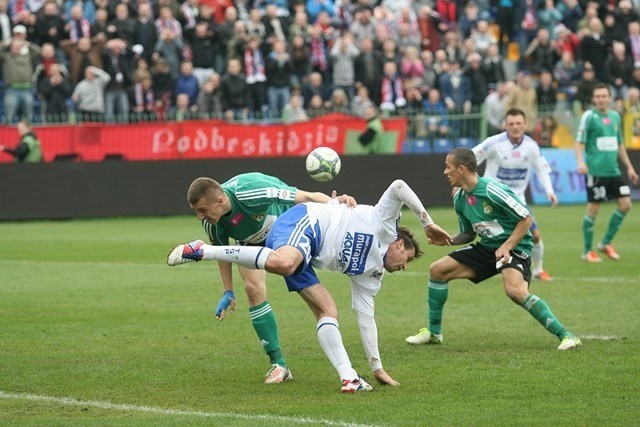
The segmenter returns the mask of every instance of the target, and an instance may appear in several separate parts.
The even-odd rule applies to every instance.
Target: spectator
[[[398,26],[398,33],[396,41],[399,55],[403,55],[408,48],[411,47],[416,49],[420,49],[421,45],[421,40],[417,32],[412,33],[412,29],[411,24],[406,22],[402,23]]]
[[[331,18],[335,17],[335,6],[332,0],[306,0],[306,8],[309,18],[312,23],[315,23],[317,17],[320,12],[326,12]]]
[[[349,106],[349,100],[344,90],[337,88],[332,91],[330,102],[329,112],[348,114],[350,113]]]
[[[556,8],[554,0],[544,0],[544,8],[538,11],[538,31],[545,29],[549,35],[553,34],[554,29],[561,21],[563,17],[562,13]]]
[[[375,107],[374,102],[370,99],[368,90],[366,86],[360,85],[357,89],[356,94],[351,101],[350,105],[351,113],[358,117],[365,118],[366,109],[369,107]]]
[[[54,46],[58,46],[59,42],[64,38],[64,30],[65,22],[60,15],[58,5],[54,2],[47,2],[36,15],[35,35],[39,44],[50,43]]]
[[[373,39],[366,37],[361,40],[360,47],[360,53],[354,62],[355,80],[367,88],[369,92],[370,96],[374,103],[380,104],[380,87],[379,83],[382,77],[382,59],[381,54],[373,49]]]
[[[506,75],[503,64],[503,59],[498,50],[498,45],[494,43],[489,46],[482,64],[482,66],[485,76],[486,82],[489,87],[494,86],[499,82],[503,82],[506,81]]]
[[[70,16],[70,18],[64,29],[68,35],[68,39],[74,44],[83,38],[91,38],[91,21],[83,15],[83,5],[79,2],[73,2],[67,1],[65,6],[66,16]],[[90,1],[85,1],[84,5],[86,8],[88,3],[93,3]],[[71,4],[73,4],[68,11],[66,6]]]
[[[199,117],[207,119],[212,118],[223,119],[222,95],[220,87],[221,79],[218,74],[213,74],[209,79],[202,84],[196,103]]]
[[[489,125],[487,131],[489,137],[505,131],[505,126],[504,122],[505,114],[505,104],[509,94],[515,84],[510,81],[508,82],[498,82],[496,85],[496,90],[490,93],[487,97],[484,102],[486,110],[487,120]]]
[[[160,30],[158,40],[154,48],[154,56],[159,56],[163,57],[167,64],[171,73],[171,77],[175,80],[177,80],[179,76],[179,67],[181,62],[184,45],[182,38],[177,32],[169,28],[164,28]]]
[[[193,74],[201,85],[211,77],[215,71],[214,69],[215,61],[215,53],[213,49],[214,43],[214,32],[207,22],[199,22],[195,25],[193,33],[189,41],[193,55]]]
[[[47,73],[43,72],[39,75],[38,82],[38,93],[41,100],[41,114],[46,122],[66,122],[68,118],[67,98],[71,95],[73,89],[70,81],[66,69],[62,64],[55,63],[50,65]]]
[[[288,7],[285,0],[282,0],[282,4],[279,6],[275,4],[267,4],[264,10],[263,21],[266,31],[265,40],[270,46],[276,40],[280,40],[286,43],[288,36],[289,21],[288,18]],[[282,12],[286,9],[286,13]]]
[[[439,16],[433,12],[432,8],[426,5],[422,5],[419,10],[418,21],[418,26],[422,40],[421,42],[422,50],[428,50],[433,53],[440,48],[440,34],[438,29],[439,21]]]
[[[309,35],[308,34],[309,25],[307,13],[303,10],[302,10],[295,13],[293,22],[289,28],[289,34],[292,40],[295,40],[296,36],[302,37],[303,41],[307,39]]]
[[[380,109],[386,112],[394,112],[398,108],[403,108],[406,104],[406,100],[404,94],[404,86],[401,78],[397,72],[397,67],[396,63],[392,61],[387,61],[383,67],[383,73],[380,92],[381,92],[381,98]]]
[[[34,62],[40,54],[40,47],[25,40],[26,28],[20,24],[13,28],[13,36],[9,42],[0,46],[0,61],[5,89],[4,98],[4,109],[6,121],[15,122],[17,118],[32,118],[33,112],[32,77],[34,73]]]
[[[320,27],[315,25],[309,27],[310,46],[311,54],[311,63],[312,71],[321,73],[323,80],[326,80],[328,76],[328,71],[329,67],[328,56],[326,41],[323,33]]]
[[[327,114],[327,110],[325,106],[325,103],[320,95],[313,95],[309,101],[306,105],[308,105],[306,108],[307,116],[311,119],[322,116]]]
[[[582,78],[578,82],[577,86],[576,99],[581,103],[583,111],[589,108],[592,102],[592,93],[596,86],[600,83],[595,76],[596,76],[595,71],[590,63],[584,65],[582,73]]]
[[[534,74],[538,74],[545,70],[551,71],[557,61],[558,56],[551,42],[548,29],[542,28],[538,32],[536,37],[528,46],[524,53],[524,69],[530,73]]]
[[[354,95],[355,71],[355,59],[360,53],[358,49],[354,44],[353,36],[350,33],[346,32],[335,41],[330,53],[332,65],[333,80],[332,78],[333,87],[341,89],[346,93],[348,99],[351,100]]]
[[[449,124],[448,119],[449,115],[446,104],[442,101],[440,92],[437,88],[433,88],[428,91],[427,97],[423,102],[424,111],[427,116],[425,123],[426,137],[432,141],[438,138],[447,137],[449,133]]]
[[[448,31],[444,36],[444,44],[442,48],[446,54],[450,62],[456,62],[461,63],[464,59],[464,55],[460,41],[458,33],[454,31]]]
[[[401,55],[397,48],[397,45],[394,39],[388,39],[382,42],[382,62],[383,64],[387,62],[393,62],[398,69],[400,67]]]
[[[159,36],[162,40],[163,33],[170,33],[173,39],[178,43],[183,44],[183,38],[182,27],[179,21],[175,18],[172,10],[170,6],[161,6],[159,16],[155,23],[156,29]]]
[[[576,54],[580,44],[580,40],[577,35],[571,32],[568,28],[561,24],[559,24],[554,31],[557,34],[555,44],[555,49],[558,56],[562,56],[563,52],[567,51],[571,53],[574,58]]]
[[[423,50],[420,54],[421,61],[423,68],[423,72],[420,80],[421,84],[420,89],[422,93],[426,93],[432,88],[437,87],[437,74],[434,68],[434,57],[433,53],[429,50]]]
[[[553,76],[557,84],[557,91],[566,95],[569,102],[574,100],[577,90],[577,82],[580,77],[580,70],[576,64],[571,53],[565,50],[562,55],[560,60],[555,64],[553,72]]]
[[[302,87],[304,80],[309,74],[311,69],[310,51],[302,35],[294,35],[292,41],[289,53],[290,60],[291,74],[292,79],[291,84],[293,87],[300,88]]]
[[[103,37],[99,36],[92,39],[86,37],[80,38],[77,42],[73,42],[69,39],[61,41],[60,46],[69,59],[69,69],[71,82],[74,86],[83,78],[85,69],[89,66],[95,66],[99,68],[103,67],[102,53],[105,42]]]
[[[630,81],[630,87],[634,87],[640,89],[640,61],[635,61],[634,64]]]
[[[107,37],[110,39],[120,39],[125,41],[127,46],[133,46],[136,36],[136,27],[137,25],[136,20],[129,16],[129,9],[127,5],[123,3],[118,3],[115,9],[115,17],[109,23],[107,27]]]
[[[472,106],[479,107],[485,99],[488,93],[488,87],[484,70],[482,68],[482,58],[480,54],[473,52],[467,56],[467,67],[465,74],[469,81],[471,86],[471,94],[470,101]]]
[[[640,61],[640,22],[631,22],[628,27],[628,35],[625,43],[634,63]]]
[[[538,18],[536,10],[535,0],[525,0],[522,4],[519,10],[520,10],[522,17],[519,21],[518,26],[519,30],[518,35],[519,52],[523,53],[536,36],[538,31]],[[501,38],[504,33],[501,26]]]
[[[292,123],[309,120],[305,110],[302,105],[303,99],[301,95],[297,93],[290,95],[288,102],[284,107],[282,111],[282,118],[285,123]]]
[[[554,109],[557,101],[556,90],[554,87],[552,74],[548,71],[545,71],[540,74],[538,81],[538,85],[536,89],[536,94],[538,106],[544,108],[544,110],[548,112]]]
[[[152,76],[149,72],[145,72],[140,75],[139,81],[129,90],[129,103],[131,107],[131,114],[130,118],[132,122],[143,122],[154,121],[157,119],[156,112],[158,105],[153,89],[153,81]]]
[[[257,117],[265,117],[267,113],[266,84],[266,63],[260,47],[261,40],[254,36],[250,36],[248,42],[245,47],[244,54],[244,68],[246,75],[246,80],[249,93],[249,108]]]
[[[376,35],[375,32],[376,21],[372,17],[372,11],[367,7],[356,7],[355,16],[353,21],[349,27],[349,31],[354,37],[355,43],[360,44],[365,38],[374,40]]]
[[[195,104],[190,106],[190,95],[183,93],[178,93],[176,97],[176,103],[175,107],[170,110],[168,115],[170,120],[175,120],[176,122],[180,122],[186,120],[191,120],[197,118],[197,113]]]
[[[471,108],[471,97],[472,91],[470,79],[461,71],[459,62],[450,62],[450,69],[442,75],[439,80],[439,87],[440,93],[447,107],[450,112],[461,110],[466,113],[470,112]]]
[[[215,51],[217,52],[215,65],[214,69],[219,72],[222,70],[226,70],[226,65],[230,59],[237,59],[241,54],[242,49],[236,52],[229,52],[228,47],[231,40],[238,31],[236,31],[236,22],[242,22],[242,32],[246,34],[246,29],[243,21],[238,21],[238,12],[236,8],[231,6],[224,10],[224,20],[215,27],[217,45]]]
[[[186,94],[189,98],[189,106],[195,105],[199,90],[199,84],[197,79],[193,73],[193,65],[191,61],[183,61],[180,65],[180,74],[176,83],[175,92],[176,96],[179,94]]]
[[[108,17],[108,13],[106,9],[98,9],[96,11],[95,20],[91,27],[90,33],[94,36],[100,36],[106,39],[108,36],[107,27],[109,26]],[[155,26],[153,30],[155,34]]]
[[[597,17],[593,17],[588,22],[588,32],[582,39],[579,48],[579,54],[578,58],[584,63],[590,63],[595,72],[596,78],[600,81],[604,81],[606,78],[604,71],[605,70],[604,63],[608,55],[608,49],[606,40],[601,36],[602,27],[602,23]]]
[[[513,108],[517,108],[523,111],[527,120],[527,126],[526,130],[530,135],[533,131],[538,117],[538,106],[537,93],[532,82],[533,80],[531,74],[526,72],[519,72],[516,85],[509,95],[505,107],[507,111]]]
[[[440,20],[439,29],[441,33],[445,33],[449,31],[457,31],[457,20],[458,16],[457,9],[457,2],[453,0],[435,0],[434,10],[440,15]]]
[[[409,80],[416,86],[422,86],[422,79],[424,71],[424,65],[418,55],[418,49],[412,46],[407,48],[401,60],[400,67],[400,73],[406,84]]]
[[[616,9],[613,14],[614,18],[614,22],[612,38],[617,41],[624,41],[627,37],[629,25],[633,22],[637,23],[640,19],[640,15],[636,9],[635,11],[630,0],[620,0]]]
[[[17,129],[21,139],[15,149],[10,149],[4,145],[0,145],[0,152],[4,152],[13,156],[15,162],[26,163],[34,163],[43,161],[41,145],[39,140],[32,130],[30,123],[25,120],[18,121]]]
[[[104,71],[109,74],[110,79],[105,89],[105,115],[107,121],[126,121],[129,114],[129,100],[128,91],[131,84],[131,67],[130,56],[126,51],[126,41],[119,39],[110,39],[105,46],[106,48],[103,55]]]
[[[245,76],[242,72],[240,61],[236,59],[228,60],[226,75],[223,76],[221,83],[222,104],[225,117],[230,120],[246,118],[249,108],[249,92]]]
[[[158,40],[158,34],[153,17],[153,11],[149,2],[140,2],[138,5],[137,18],[135,24],[135,30],[134,43],[143,46],[143,55],[147,61],[151,61],[151,56]]]
[[[624,43],[617,41],[613,42],[612,51],[605,61],[604,69],[605,83],[609,84],[611,93],[613,99],[621,98],[626,100],[627,96],[628,86],[633,68],[633,60],[630,55],[626,55],[626,51]]]
[[[227,54],[227,62],[232,59],[244,60],[243,59],[245,48],[251,36],[249,34],[246,29],[246,24],[242,21],[236,21],[234,25],[234,33],[227,43],[225,50]]]
[[[474,41],[474,44],[477,52],[484,56],[489,47],[493,44],[497,43],[495,36],[491,33],[488,21],[484,20],[479,20],[474,30],[473,30],[470,38]]]
[[[79,117],[77,118],[82,122],[103,122],[105,112],[104,89],[111,79],[108,73],[94,66],[88,66],[85,70],[85,78],[77,84],[71,97],[77,108]]]
[[[477,27],[476,26],[479,20],[479,10],[477,5],[474,1],[469,1],[466,5],[464,9],[463,15],[459,19],[459,26],[458,28],[462,35],[463,39],[470,38],[473,29]]]
[[[248,35],[257,37],[261,40],[266,40],[266,27],[262,20],[262,16],[261,11],[257,8],[252,8],[249,13],[249,19],[246,23],[246,30]]]
[[[267,95],[269,107],[271,114],[278,117],[282,112],[285,105],[289,102],[291,79],[292,79],[290,58],[286,48],[286,43],[278,40],[273,43],[273,51],[268,55],[266,64],[267,80]]]
[[[302,90],[302,94],[304,101],[304,105],[308,106],[310,101],[313,96],[317,95],[321,97],[322,101],[322,105],[326,107],[329,105],[329,99],[331,95],[331,89],[325,85],[323,79],[322,75],[318,72],[314,72],[309,75],[308,82],[304,84]]]
[[[90,26],[95,20],[95,14],[96,8],[93,0],[66,0],[64,3],[64,15],[67,17],[71,17],[71,20],[78,20],[78,16],[82,18],[86,18]],[[82,37],[90,37],[90,34],[85,33],[83,28],[82,32],[78,31],[78,35],[76,39],[72,39],[73,43]],[[74,11],[74,9],[77,5],[79,8],[79,13]]]
[[[8,43],[12,36],[11,24],[11,20],[7,12],[7,0],[0,0],[0,44]]]
[[[581,6],[577,0],[564,0],[558,3],[557,8],[562,14],[562,23],[570,32],[575,34],[578,30],[578,25],[584,14],[584,12]]]
[[[157,106],[156,112],[160,120],[164,120],[164,114],[172,105],[172,100],[174,92],[174,82],[169,67],[164,58],[158,56],[154,60],[150,70],[152,75],[153,82],[152,86]]]

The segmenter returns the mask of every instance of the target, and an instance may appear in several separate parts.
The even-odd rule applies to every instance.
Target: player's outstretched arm
[[[216,318],[221,321],[225,319],[227,313],[232,314],[234,313],[236,304],[236,299],[233,288],[232,267],[231,263],[223,261],[218,261],[221,279],[223,284],[224,292],[216,308],[215,313]]]
[[[400,383],[395,380],[387,374],[383,368],[381,368],[374,371],[373,374],[374,377],[379,384],[385,385],[396,386],[400,385]]]
[[[450,246],[453,242],[452,237],[445,231],[440,227],[434,223],[424,227],[424,231],[428,239],[429,244],[440,246]]]

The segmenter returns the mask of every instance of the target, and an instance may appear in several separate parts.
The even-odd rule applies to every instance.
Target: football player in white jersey
[[[542,156],[538,143],[524,133],[527,125],[524,111],[512,107],[505,115],[505,123],[506,131],[488,138],[473,148],[478,166],[486,161],[484,176],[498,181],[510,187],[523,203],[526,203],[525,193],[534,170],[552,206],[557,206],[558,200],[553,188],[549,174],[551,170],[546,159]],[[530,229],[533,236],[532,265],[532,272],[534,277],[540,280],[549,281],[554,280],[543,268],[543,258],[544,246],[537,223],[534,219]]]
[[[362,205],[352,208],[334,201],[326,204],[306,203],[296,205],[278,217],[267,237],[266,247],[240,246],[212,246],[198,240],[177,246],[169,254],[167,263],[172,266],[200,260],[219,260],[236,263],[251,269],[261,269],[284,276],[289,290],[298,292],[313,312],[317,320],[316,330],[321,347],[340,376],[343,394],[373,389],[353,369],[338,329],[337,308],[332,296],[317,278],[314,267],[341,272],[349,276],[352,292],[352,307],[356,311],[362,340],[373,375],[379,383],[394,386],[399,384],[383,368],[378,347],[377,327],[374,317],[374,298],[380,289],[385,271],[392,272],[407,269],[407,264],[422,254],[418,242],[408,229],[397,226],[403,205],[407,205],[418,218],[430,243],[451,244],[451,236],[435,224],[412,189],[403,180],[396,180],[388,188],[375,206]]]

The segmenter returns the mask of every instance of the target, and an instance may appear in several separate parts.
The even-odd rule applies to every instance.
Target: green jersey
[[[612,177],[621,175],[618,163],[618,153],[619,145],[623,143],[622,134],[622,125],[620,115],[616,112],[610,109],[605,115],[596,109],[592,109],[583,113],[580,122],[576,138],[576,140],[585,145],[585,161],[588,168],[589,175],[603,177]]]
[[[470,192],[459,189],[454,196],[454,209],[458,216],[460,231],[465,232],[473,231],[480,236],[480,243],[492,249],[497,249],[510,237],[519,221],[527,217],[529,212],[523,203],[508,186],[488,178],[479,177],[476,187]],[[527,230],[527,235],[513,248],[530,256],[533,243],[531,232]]]
[[[294,205],[297,188],[289,186],[277,178],[259,173],[245,173],[231,179],[221,185],[231,202],[231,211],[220,219],[217,224],[211,224],[205,220],[201,222],[212,243],[216,245],[228,245],[230,237],[242,245],[263,245],[266,237],[277,217]]]

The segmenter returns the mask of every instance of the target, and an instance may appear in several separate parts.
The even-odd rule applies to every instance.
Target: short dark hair
[[[465,148],[455,148],[448,154],[452,156],[453,163],[457,166],[461,165],[466,167],[470,172],[477,172],[477,162],[476,157],[474,153],[471,149]]]
[[[211,178],[203,177],[199,177],[193,181],[188,190],[187,196],[187,200],[190,205],[194,205],[204,198],[208,202],[213,202],[218,195],[223,191],[219,183]]]
[[[416,259],[423,255],[423,253],[420,247],[419,243],[413,234],[408,228],[401,226],[397,228],[398,240],[402,240],[406,249],[415,249],[414,259]]]
[[[596,90],[601,89],[606,89],[608,92],[610,96],[611,94],[611,90],[609,85],[605,83],[600,83],[596,84],[592,92],[592,96],[594,94]]]
[[[522,116],[526,121],[526,115],[523,110],[522,110],[518,108],[511,108],[506,112],[505,117],[514,116]]]

